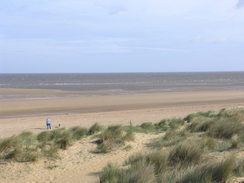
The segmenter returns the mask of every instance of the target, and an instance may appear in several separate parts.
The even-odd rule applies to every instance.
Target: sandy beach
[[[70,0],[42,1],[0,0],[0,78],[0,183],[244,183],[244,57],[243,53],[244,43],[244,0],[227,1],[180,1],[176,3],[168,0],[150,1],[88,1]]]
[[[216,110],[224,108],[244,107],[244,91],[240,90],[201,90],[197,89],[166,92],[143,92],[130,94],[106,93],[98,93],[87,96],[90,93],[78,92],[68,92],[52,90],[1,89],[0,94],[10,94],[16,97],[8,97],[0,99],[0,137],[6,137],[20,133],[23,131],[30,131],[37,133],[46,130],[45,125],[45,121],[47,117],[52,119],[54,129],[59,123],[63,127],[69,128],[75,126],[89,127],[96,122],[102,125],[107,125],[120,124],[124,125],[132,123],[133,125],[140,124],[144,122],[158,122],[162,119],[177,117],[183,117],[190,113],[201,111]],[[132,154],[142,151],[151,151],[146,145],[155,138],[164,134],[135,134],[135,141],[128,143],[133,148],[128,151],[121,149],[115,151],[107,154],[97,154],[91,153],[97,146],[93,143],[94,137],[85,138],[74,144],[67,151],[60,151],[59,155],[61,158],[55,161],[46,161],[45,159],[32,163],[6,163],[0,164],[0,172],[1,170],[0,182],[7,183],[23,183],[30,182],[41,183],[45,182],[50,183],[65,183],[69,182],[80,183],[92,183],[99,182],[98,174],[108,162],[113,162],[119,165]],[[45,93],[45,97],[39,97]]]
[[[51,90],[38,90],[16,89],[0,89],[0,94],[12,94],[19,97],[13,98],[13,97],[1,99],[0,104],[1,108],[0,113],[0,137],[8,136],[25,131],[39,132],[45,130],[45,119],[48,117],[52,119],[54,129],[59,123],[63,127],[81,126],[88,127],[97,122],[102,125],[123,124],[129,124],[130,120],[134,124],[139,124],[143,122],[157,122],[165,118],[178,117],[182,117],[190,113],[199,111],[216,110],[223,108],[227,108],[244,106],[244,91],[240,90],[202,90],[198,89],[173,91],[167,92],[145,92],[129,94],[118,94],[105,92],[87,96],[88,92],[70,92]],[[49,98],[41,97],[36,97],[42,94],[56,96]],[[74,97],[74,93],[79,96]],[[27,94],[29,98],[24,98]]]

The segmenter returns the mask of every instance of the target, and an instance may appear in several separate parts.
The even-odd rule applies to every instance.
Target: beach
[[[18,134],[24,131],[30,131],[36,133],[46,131],[46,126],[45,122],[48,117],[52,120],[52,128],[55,129],[60,125],[65,128],[79,126],[88,128],[95,123],[106,126],[113,125],[137,125],[146,122],[151,122],[156,123],[163,119],[183,117],[191,113],[202,111],[236,108],[244,106],[244,90],[200,89],[190,89],[160,92],[150,92],[124,93],[104,92],[95,94],[91,92],[78,92],[54,90],[12,89],[0,89],[0,94],[11,94],[10,96],[0,100],[1,111],[0,112],[0,137],[3,138]],[[164,133],[155,134],[151,133],[147,134],[136,133],[134,141],[126,143],[126,147],[131,147],[130,150],[119,149],[106,154],[92,153],[96,147],[94,140],[95,136],[87,137],[74,143],[71,147],[64,151],[59,151],[59,158],[55,160],[49,160],[41,159],[36,162],[30,163],[20,163],[12,162],[0,164],[0,170],[2,174],[0,177],[0,182],[7,183],[23,183],[30,182],[41,183],[45,182],[50,183],[82,182],[87,183],[94,183],[99,182],[99,174],[104,167],[110,162],[120,165],[130,156],[141,151],[146,152],[153,151],[146,145],[158,137],[161,137]],[[239,157],[243,157],[242,153]],[[45,94],[45,96],[40,95]]]
[[[243,53],[244,43],[244,0],[228,1],[180,1],[176,3],[172,1],[81,1],[77,0],[65,1],[22,1],[0,0],[0,7],[0,78],[0,183],[215,183],[244,183],[244,57]]]
[[[124,125],[132,123],[133,125],[140,124],[144,122],[157,122],[166,118],[179,117],[183,117],[190,113],[201,111],[216,110],[224,108],[240,107],[244,105],[244,90],[200,89],[190,89],[160,92],[141,92],[135,93],[119,94],[112,92],[102,92],[95,94],[91,92],[71,92],[55,90],[10,89],[0,89],[0,94],[8,93],[19,97],[11,97],[0,100],[0,104],[1,108],[0,113],[0,137],[10,136],[25,131],[40,132],[46,130],[45,122],[46,118],[51,118],[53,122],[53,129],[59,125],[68,128],[74,126],[90,127],[93,123],[98,123],[102,125],[110,125],[119,124]],[[49,98],[36,96],[42,94],[54,96]],[[27,98],[22,96],[29,96]],[[78,97],[74,96],[75,93]]]

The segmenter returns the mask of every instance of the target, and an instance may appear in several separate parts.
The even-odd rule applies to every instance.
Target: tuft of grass
[[[99,178],[100,178],[100,183],[156,183],[156,178],[154,174],[154,170],[153,166],[149,164],[144,161],[138,161],[127,169],[122,169],[118,168],[118,166],[112,164],[108,164],[103,170]]]
[[[42,132],[37,135],[37,139],[39,142],[44,144],[45,145],[50,139],[51,141],[51,132],[49,131],[44,131]]]
[[[120,126],[110,126],[103,132],[99,135],[98,134],[98,139],[97,141],[98,145],[96,151],[94,152],[101,153],[107,153],[113,150],[114,148],[122,146],[125,144],[125,141],[130,141],[134,139],[133,133],[130,131],[127,132],[123,130],[124,129]]]
[[[125,161],[125,165],[130,165],[135,163],[139,161],[145,160],[146,158],[146,154],[140,153],[136,153],[132,155]]]
[[[204,138],[203,139],[203,145],[205,148],[206,146],[208,150],[213,150],[217,147],[218,143],[217,142],[214,138],[208,137]]]
[[[171,130],[166,131],[166,132],[164,136],[164,140],[169,140],[175,138],[177,135],[178,137],[177,131],[175,130],[169,129]]]
[[[75,140],[79,140],[84,137],[88,134],[88,130],[86,128],[82,128],[77,126],[75,127],[69,129],[69,130],[71,133],[71,138]]]
[[[120,180],[121,172],[122,172],[117,165],[116,165],[109,163],[102,171],[101,175],[99,176],[100,182],[101,183],[118,183]]]
[[[168,154],[162,151],[154,151],[156,152],[150,153],[147,157],[147,162],[148,164],[152,164],[154,167],[155,175],[159,175],[159,174],[164,172],[166,170],[168,162]]]
[[[58,147],[56,146],[51,145],[47,145],[43,147],[42,148],[42,154],[49,159],[54,159],[58,158]]]
[[[222,152],[225,151],[230,150],[232,145],[231,144],[229,141],[223,141],[219,143],[218,144],[218,145],[216,149],[216,151]]]
[[[88,135],[92,135],[99,132],[103,130],[103,127],[97,123],[96,123],[90,127],[88,131]]]
[[[161,131],[165,131],[169,128],[168,121],[169,120],[161,120],[159,123],[155,124],[156,129],[163,130]]]
[[[150,131],[156,130],[155,129],[155,125],[154,127],[153,123],[149,122],[144,122],[146,123],[142,123],[140,126],[143,130]]]
[[[234,174],[238,177],[243,177],[244,175],[244,159],[243,159],[239,161],[236,165],[234,169]]]
[[[174,119],[170,119],[168,122],[168,124],[171,129],[175,129],[179,127],[180,126],[184,125],[184,120],[180,118],[172,118]]]
[[[219,115],[217,114],[219,113],[217,113],[213,111],[208,111],[206,112],[199,112],[190,114],[184,118],[184,121],[187,121],[189,123],[195,121],[199,121],[199,119],[206,119],[213,118]]]
[[[215,122],[211,119],[206,119],[201,117],[201,119],[198,118],[194,120],[195,121],[191,123],[188,128],[191,132],[204,132],[208,131],[213,124]]]
[[[182,166],[188,166],[192,164],[197,164],[200,160],[203,153],[203,152],[199,145],[189,142],[185,142],[183,143],[178,145],[171,150],[169,154],[169,161],[170,165],[174,166],[175,165],[179,164]]]
[[[240,142],[239,139],[238,135],[234,135],[231,140],[231,148],[233,149],[237,149],[239,145]]]
[[[35,161],[39,158],[39,154],[36,147],[37,143],[36,137],[30,132],[24,132],[17,136],[13,136],[5,139],[1,141],[0,146],[0,159],[7,160],[14,160],[18,162],[28,162]]]
[[[128,169],[122,172],[121,176],[120,177],[119,183],[156,183],[156,177],[154,173],[154,166],[145,162],[146,161],[139,161],[134,164]]]
[[[165,134],[164,136],[156,139],[152,142],[148,144],[149,146],[153,148],[160,149],[163,147],[167,147],[178,144],[179,143],[185,140],[186,139],[186,135],[188,135],[184,132],[186,131],[181,131],[177,132],[177,131],[173,129],[169,129]]]
[[[38,160],[39,158],[39,153],[35,150],[19,150],[21,151],[16,151],[16,154],[14,155],[14,159],[19,162],[33,162]]]
[[[69,146],[71,145],[72,139],[71,133],[67,131],[65,131],[56,138],[54,144],[55,142],[55,146],[61,149],[66,150],[68,147]]]
[[[235,121],[224,120],[220,120],[216,122],[215,123],[210,129],[209,128],[208,135],[215,138],[223,138],[227,139],[232,138],[233,135],[242,133],[243,132],[244,132],[243,128],[243,124],[239,123],[241,122]]]
[[[210,183],[214,182],[219,183],[225,183],[232,174],[234,166],[233,159],[227,159],[227,160],[220,162],[216,162],[203,165],[199,166],[196,167],[187,171],[186,172],[181,178],[176,181],[176,183],[188,183],[192,182],[205,183]]]
[[[162,151],[156,151],[149,154],[145,154],[139,153],[133,155],[128,158],[129,159],[125,161],[125,165],[132,165],[143,161],[149,165],[152,165],[154,168],[154,174],[157,175],[161,173],[166,169],[168,161],[168,154]]]

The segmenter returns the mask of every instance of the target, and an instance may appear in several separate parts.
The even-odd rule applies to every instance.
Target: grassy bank
[[[170,120],[164,120],[156,124],[146,124],[147,128],[154,132],[163,129],[167,131],[162,137],[155,139],[148,145],[152,150],[152,152],[144,152],[135,154],[128,158],[122,167],[114,164],[108,164],[103,170],[100,175],[100,183],[131,183],[129,182],[141,183],[224,183],[244,175],[244,123],[244,109],[239,109],[223,110],[217,112],[215,111],[202,112],[191,114],[183,119],[172,120],[174,124],[169,123]]]
[[[113,126],[105,127],[95,124],[88,129],[80,127],[75,127],[68,129],[61,128],[53,130],[49,130],[36,134],[29,132],[24,132],[18,135],[7,138],[0,139],[0,160],[7,162],[32,162],[42,158],[51,160],[59,158],[59,151],[66,150],[76,142],[81,140],[86,137],[91,136],[91,138],[97,147],[90,153],[109,153],[118,149],[125,149],[128,141],[133,141],[135,133],[158,134],[162,136],[153,140],[146,145],[149,150],[134,154],[124,161],[123,165],[108,164],[99,175],[101,183],[165,183],[224,183],[239,177],[244,176],[244,109],[236,109],[202,112],[191,114],[183,118],[166,119],[156,123],[147,122],[137,126]]]

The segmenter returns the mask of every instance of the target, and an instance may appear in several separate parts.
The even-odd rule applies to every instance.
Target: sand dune
[[[99,182],[98,174],[107,163],[110,162],[117,163],[119,166],[127,158],[132,154],[139,152],[143,149],[143,151],[149,150],[145,145],[152,139],[163,135],[141,134],[137,134],[135,139],[136,140],[127,144],[132,146],[132,149],[128,151],[122,149],[114,151],[110,153],[106,154],[95,154],[90,152],[95,149],[96,145],[91,142],[93,141],[92,137],[86,138],[76,143],[67,150],[65,151],[60,151],[59,157],[62,159],[54,161],[46,161],[42,160],[34,163],[18,163],[0,164],[0,182],[3,183],[63,183],[71,182],[74,183],[92,183]]]

